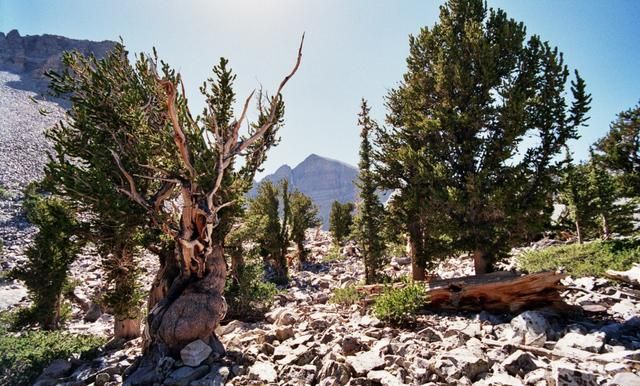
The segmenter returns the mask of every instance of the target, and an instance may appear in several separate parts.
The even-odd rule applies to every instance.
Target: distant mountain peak
[[[288,179],[291,190],[298,190],[310,197],[319,208],[319,214],[323,219],[325,228],[327,227],[331,205],[335,200],[342,202],[355,202],[357,198],[357,189],[354,182],[358,175],[358,169],[344,162],[332,159],[313,153],[292,169],[289,165],[280,166],[274,173],[263,178],[260,182],[266,181],[277,182],[283,179]],[[250,194],[254,196],[257,192],[258,182]]]

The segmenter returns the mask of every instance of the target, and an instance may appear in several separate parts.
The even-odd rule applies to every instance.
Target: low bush
[[[332,245],[328,251],[326,255],[323,256],[322,261],[326,263],[345,260],[347,258],[341,252],[341,247],[337,245]]]
[[[257,262],[249,262],[238,268],[238,280],[229,277],[226,284],[225,293],[225,298],[228,304],[227,319],[238,319],[248,321],[261,319],[270,308],[278,291],[275,284],[265,280],[264,274],[264,270],[261,264]]]
[[[0,386],[16,386],[32,384],[36,377],[55,359],[66,359],[72,356],[79,356],[84,359],[90,359],[97,355],[99,349],[105,342],[104,338],[86,335],[73,335],[57,331],[31,331],[16,333],[7,332],[7,326],[3,324],[0,328]],[[4,324],[11,318],[4,314],[1,318]]]
[[[418,311],[423,308],[426,302],[426,291],[424,285],[417,283],[410,283],[401,288],[387,287],[383,294],[376,299],[373,309],[374,315],[381,320],[388,323],[397,325],[401,324],[405,324],[413,321]]]
[[[602,276],[607,269],[622,270],[629,269],[633,263],[640,263],[640,238],[625,239],[602,241],[595,241],[583,244],[575,244],[556,246],[524,253],[517,258],[519,269],[528,272],[534,272],[563,269],[567,273],[574,276]]]
[[[332,295],[329,301],[331,303],[341,305],[351,305],[357,303],[363,299],[363,295],[358,292],[356,286],[350,285],[343,288],[337,288],[332,291]]]

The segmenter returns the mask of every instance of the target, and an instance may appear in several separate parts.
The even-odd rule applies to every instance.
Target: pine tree
[[[291,241],[296,245],[299,259],[301,263],[306,262],[306,252],[304,248],[305,232],[308,228],[312,228],[320,226],[322,222],[318,215],[318,208],[309,197],[298,191],[293,191],[290,197],[290,233]]]
[[[162,120],[162,90],[151,86],[155,81],[155,75],[147,68],[139,67],[140,77],[136,77],[136,71],[130,64],[123,46],[117,44],[113,51],[102,61],[72,53],[64,54],[63,61],[69,70],[62,74],[51,73],[51,89],[59,96],[69,96],[73,106],[69,114],[73,120],[69,123],[62,122],[45,133],[54,145],[55,155],[50,156],[46,169],[45,183],[48,189],[63,197],[79,212],[89,214],[89,231],[76,235],[96,245],[105,273],[107,291],[103,299],[114,314],[114,334],[118,337],[133,338],[140,335],[142,291],[139,287],[139,269],[136,261],[142,249],[152,244],[160,244],[160,239],[152,240],[160,233],[151,229],[146,209],[122,193],[123,177],[115,167],[114,160],[132,175],[145,175],[149,172],[145,165],[169,163],[171,159],[144,149],[154,134],[144,132],[137,127],[156,125]],[[140,195],[147,196],[158,187],[149,180],[141,180],[135,185]],[[132,156],[117,156],[118,151]]]
[[[338,201],[333,201],[330,213],[329,230],[333,238],[333,242],[337,245],[341,245],[344,241],[346,237],[350,234],[353,223],[353,217],[352,213],[356,206],[350,202],[342,204]]]
[[[61,320],[62,288],[67,283],[69,267],[74,261],[82,246],[82,240],[74,237],[81,225],[76,220],[76,216],[73,208],[60,198],[40,192],[36,184],[32,184],[26,189],[24,205],[27,219],[39,229],[32,245],[27,248],[26,253],[27,261],[11,271],[11,277],[23,281],[28,289],[29,297],[33,304],[19,315],[18,324],[27,324],[34,321],[46,330],[59,329]]]
[[[284,107],[281,91],[300,66],[302,45],[294,69],[279,85],[273,95],[259,94],[257,120],[248,126],[246,135],[240,132],[254,93],[244,101],[242,112],[236,120],[232,108],[234,97],[230,92],[233,77],[224,60],[214,72],[215,77],[201,87],[207,103],[202,115],[194,118],[189,110],[181,77],[166,64],[141,54],[134,65],[129,64],[124,46],[119,45],[106,59],[100,61],[74,53],[65,56],[66,71],[51,76],[54,91],[70,96],[71,105],[69,123],[58,125],[50,136],[60,156],[53,161],[62,173],[69,168],[78,168],[81,177],[75,183],[88,185],[100,194],[87,196],[86,201],[102,201],[115,212],[119,209],[123,221],[130,221],[143,227],[153,229],[174,242],[176,247],[173,254],[160,259],[161,266],[150,293],[149,300],[147,359],[154,361],[166,354],[177,355],[187,344],[199,339],[215,348],[220,346],[214,331],[225,312],[226,304],[223,295],[226,277],[224,241],[236,220],[242,196],[250,189],[256,172],[266,159],[266,152],[278,142],[277,132],[283,121]],[[139,208],[139,215],[126,207],[132,203]],[[244,158],[238,167],[234,162],[239,155]],[[66,157],[70,149],[80,149]]]
[[[379,277],[383,264],[383,255],[385,248],[384,238],[382,236],[382,231],[384,215],[384,209],[377,196],[375,183],[372,174],[371,156],[372,150],[369,135],[377,125],[369,116],[370,109],[364,98],[361,103],[361,110],[358,116],[358,124],[361,129],[361,138],[358,187],[361,200],[358,207],[358,214],[354,220],[355,238],[362,251],[364,258],[366,284],[374,284]]]
[[[586,236],[594,229],[595,225],[594,219],[596,209],[593,204],[593,191],[590,184],[589,177],[589,167],[584,164],[574,165],[567,154],[567,162],[561,173],[561,187],[559,197],[559,203],[565,205],[568,217],[574,224],[578,243],[582,244]]]
[[[615,178],[592,156],[588,166],[588,181],[591,192],[591,203],[596,217],[595,221],[599,224],[599,233],[604,240],[609,239],[613,233],[624,234],[630,233],[633,229],[633,215],[635,207],[633,201],[626,199],[623,194],[623,188],[617,185]]]
[[[421,278],[433,259],[457,251],[472,251],[477,274],[491,271],[493,261],[507,252],[511,245],[540,231],[549,220],[552,210],[553,177],[559,166],[555,159],[567,141],[578,136],[577,129],[585,123],[590,101],[584,82],[577,72],[571,88],[574,100],[569,108],[564,95],[569,74],[561,53],[535,35],[528,38],[524,25],[508,18],[503,10],[488,10],[483,0],[450,0],[440,8],[440,20],[431,28],[423,28],[417,36],[411,36],[407,70],[400,85],[389,92],[387,99],[389,128],[379,130],[376,142],[379,184],[382,189],[398,189],[397,203],[404,213],[406,230],[409,236],[415,270],[414,278]],[[522,143],[527,136],[538,139]]]
[[[282,180],[276,185],[269,181],[263,182],[259,187],[257,196],[250,202],[245,219],[246,227],[252,227],[249,233],[253,234],[252,239],[256,241],[260,248],[262,257],[273,261],[277,276],[276,281],[281,282],[287,282],[288,270],[286,256],[290,243],[294,242],[298,250],[298,256],[302,262],[305,258],[303,245],[306,229],[320,225],[317,208],[309,197],[298,191],[290,192],[287,180]]]
[[[640,103],[634,107],[618,114],[617,119],[611,123],[609,131],[606,136],[597,141],[594,146],[594,159],[616,175],[621,181],[619,182],[620,186],[625,188],[625,195],[635,197],[640,196]]]

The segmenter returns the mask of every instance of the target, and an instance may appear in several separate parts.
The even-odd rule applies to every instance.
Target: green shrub
[[[66,359],[74,355],[80,355],[81,358],[90,359],[96,355],[100,346],[105,342],[104,338],[86,335],[73,335],[57,331],[30,331],[17,334],[11,334],[4,328],[0,326],[0,386],[31,385],[35,379],[50,362],[59,358]],[[3,315],[4,320],[8,318]]]
[[[327,263],[337,261],[341,261],[345,259],[346,257],[341,253],[341,249],[339,245],[332,244],[326,255],[323,256],[322,261],[323,262]]]
[[[226,317],[227,319],[256,320],[261,319],[270,308],[278,291],[275,284],[265,280],[264,275],[264,270],[260,263],[256,262],[249,262],[238,268],[238,281],[236,282],[233,278],[229,277],[226,284],[225,292],[225,296],[228,306]]]
[[[78,227],[73,209],[62,200],[58,198],[44,195],[37,191],[37,185],[31,184],[26,190],[24,203],[27,219],[40,229],[33,243],[26,251],[27,261],[13,270],[9,277],[23,281],[28,290],[29,296],[33,303],[32,307],[21,312],[19,322],[26,324],[38,323],[43,329],[55,329],[59,327],[61,317],[62,291],[67,280],[68,270],[81,246],[74,235]]]
[[[12,197],[11,193],[2,187],[0,187],[0,199],[9,199]]]
[[[387,287],[382,295],[376,299],[373,310],[375,316],[381,320],[393,324],[404,324],[412,321],[417,313],[424,305],[426,301],[426,291],[423,284],[411,283],[401,288]]]
[[[629,269],[633,263],[640,263],[640,239],[636,238],[604,241],[595,241],[583,244],[574,244],[550,247],[545,249],[523,253],[517,257],[519,268],[527,272],[536,272],[550,270],[556,270],[562,267],[568,273],[575,276],[601,276],[607,269],[622,270]]]
[[[332,295],[329,301],[331,303],[341,305],[351,305],[357,303],[363,299],[363,295],[358,292],[356,286],[350,285],[343,288],[337,288],[332,291]]]
[[[407,256],[407,252],[406,243],[404,243],[399,241],[397,242],[391,242],[386,245],[385,255],[391,257],[400,257]]]

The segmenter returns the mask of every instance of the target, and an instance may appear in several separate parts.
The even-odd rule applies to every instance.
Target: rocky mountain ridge
[[[112,41],[103,41],[99,42],[86,40],[72,39],[62,36],[46,34],[42,35],[28,35],[22,36],[15,28],[6,34],[0,31],[0,70],[6,71],[20,75],[21,79],[12,83],[12,87],[36,92],[38,94],[44,94],[47,90],[48,80],[44,75],[47,70],[61,71],[62,67],[61,59],[63,51],[77,51],[85,55],[92,54],[98,57],[104,57],[116,44]]]

